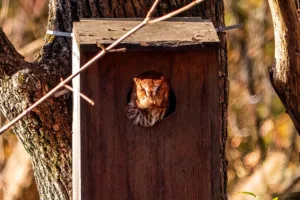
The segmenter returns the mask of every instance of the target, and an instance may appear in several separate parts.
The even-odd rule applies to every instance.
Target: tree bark
[[[299,134],[300,134],[300,94],[300,81],[299,77],[300,73],[300,33],[299,6],[299,0],[269,0],[269,4],[273,20],[275,40],[275,59],[273,68],[270,71],[270,80],[276,92],[277,93],[291,118]]]
[[[31,157],[41,199],[62,200],[72,199],[72,183],[71,130],[72,114],[71,95],[67,94],[58,98],[50,98],[16,124],[13,129]],[[31,63],[24,61],[23,57],[17,53],[1,29],[0,30],[0,108],[6,117],[11,120],[57,84],[61,77],[65,77],[71,73],[71,39],[64,37],[46,36],[44,45],[35,62]],[[76,2],[65,0],[50,0],[49,7],[49,13],[48,30],[72,32],[72,22],[79,18],[104,17],[145,17],[154,0],[100,0],[96,1],[86,0],[80,0]],[[219,54],[220,62],[220,74],[221,78],[220,85],[221,90],[220,101],[221,112],[220,117],[221,124],[220,128],[221,158],[221,199],[227,199],[226,192],[227,176],[226,178],[227,162],[225,155],[225,144],[227,136],[227,116],[228,94],[227,65],[227,55],[225,34],[220,32],[221,46]],[[216,27],[224,25],[224,6],[222,0],[210,0],[195,8],[184,13],[183,16],[199,16],[211,19]],[[161,2],[157,9],[156,16],[165,14],[192,1],[190,0],[179,1],[171,0]]]

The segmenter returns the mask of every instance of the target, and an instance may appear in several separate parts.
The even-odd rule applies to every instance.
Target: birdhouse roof
[[[202,49],[214,47],[217,47],[220,42],[215,29],[211,21],[198,18],[172,18],[171,20],[159,22],[154,24],[147,25],[120,43],[119,47],[124,47],[135,50],[139,49],[143,50],[156,49],[177,50],[178,49]],[[128,19],[96,19],[82,20],[79,22],[75,22],[73,32],[77,43],[80,48],[80,51],[99,51],[99,47],[97,47],[97,42],[106,46],[112,43],[134,27],[140,23],[143,19]]]

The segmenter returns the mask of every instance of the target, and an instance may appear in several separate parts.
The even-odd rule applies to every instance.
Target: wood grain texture
[[[119,46],[125,46],[130,49],[134,47],[135,51],[137,47],[140,49],[166,48],[170,49],[174,47],[177,51],[180,48],[201,48],[215,46],[219,45],[219,39],[212,23],[208,20],[202,20],[199,18],[177,18],[177,20],[164,21],[159,23],[148,25],[138,31],[130,37],[123,41]],[[104,45],[109,45],[140,23],[144,19],[135,19],[131,20],[127,19],[121,19],[107,20],[100,19],[96,20],[83,20],[80,22],[74,23],[74,33],[76,40],[82,51],[93,51],[100,50],[95,43],[100,43]]]
[[[109,55],[107,56],[81,75],[81,92],[85,93],[95,101],[96,105],[92,107],[85,102],[81,102],[81,117],[80,121],[81,135],[81,199],[122,200],[126,199],[149,200],[158,200],[163,199],[170,200],[201,199],[205,200],[220,199],[220,170],[219,99],[218,70],[217,51],[193,51],[187,52],[179,51],[177,52],[131,52]],[[124,112],[124,106],[128,103],[126,98],[132,84],[133,77],[147,70],[155,70],[164,74],[170,82],[176,96],[177,104],[175,112],[151,128],[133,127],[127,119]],[[92,54],[82,54],[81,57],[91,58]]]

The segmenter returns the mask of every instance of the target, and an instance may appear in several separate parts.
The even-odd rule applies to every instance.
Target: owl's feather
[[[150,127],[160,120],[163,119],[167,111],[169,104],[169,94],[170,88],[168,83],[163,75],[157,72],[152,71],[148,71],[134,78],[133,90],[130,101],[126,107],[126,114],[128,118],[134,125],[146,127]]]

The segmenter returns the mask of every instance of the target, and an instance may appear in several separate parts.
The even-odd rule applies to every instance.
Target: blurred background
[[[229,163],[228,176],[228,186],[229,200],[250,200],[255,198],[238,193],[243,191],[252,192],[266,200],[279,196],[279,200],[283,199],[284,195],[294,191],[300,191],[300,175],[299,154],[300,140],[289,117],[271,86],[268,77],[268,69],[272,66],[274,51],[274,43],[272,21],[266,0],[225,0],[226,10],[226,24],[230,25],[242,23],[245,27],[227,32],[229,55],[230,98],[228,126],[229,133],[227,144],[227,155]],[[48,0],[0,0],[0,24],[18,51],[29,61],[33,61],[35,55],[41,47],[46,30],[48,9]],[[0,139],[0,200],[39,200],[33,174],[30,159],[20,143],[13,133],[7,132]],[[1,127],[7,121],[1,115],[0,120]]]
[[[228,32],[229,62],[230,95],[228,127],[229,132],[227,144],[227,157],[229,162],[228,177],[228,184],[229,200],[255,199],[238,193],[243,191],[252,192],[259,196],[264,200],[268,200],[278,196],[280,200],[282,200],[286,194],[300,190],[299,137],[291,121],[270,83],[268,70],[272,67],[274,55],[274,40],[272,20],[267,0],[250,0],[246,1],[238,0],[225,0],[226,8],[226,25],[244,23],[244,28]]]

